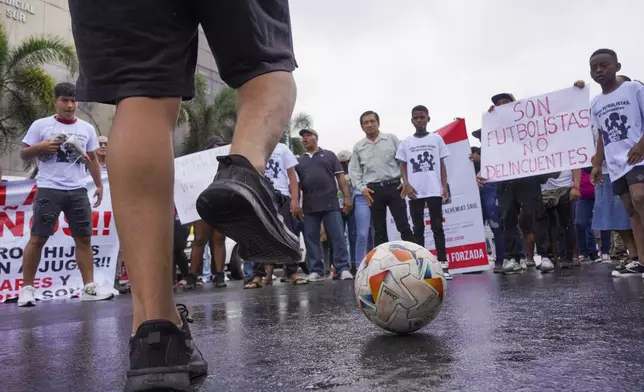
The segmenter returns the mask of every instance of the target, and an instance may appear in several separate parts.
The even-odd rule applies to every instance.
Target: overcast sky
[[[605,46],[616,51],[622,64],[622,74],[644,81],[644,0],[537,0],[328,0],[324,1],[290,0],[296,58],[300,67],[294,74],[298,85],[298,98],[295,110],[309,113],[320,136],[320,146],[337,152],[343,149],[351,150],[363,134],[359,124],[359,115],[370,108],[381,115],[381,130],[404,137],[414,132],[410,122],[410,109],[417,104],[427,105],[432,119],[429,128],[437,129],[458,117],[465,117],[469,132],[480,128],[482,112],[491,105],[490,97],[498,92],[511,92],[518,98],[525,98],[572,86],[574,80],[583,79],[591,85],[591,97],[600,91],[589,76],[588,57],[595,50]]]

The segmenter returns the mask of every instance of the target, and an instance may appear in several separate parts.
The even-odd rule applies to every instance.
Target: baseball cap
[[[512,102],[516,101],[515,97],[512,94],[508,93],[501,93],[494,95],[491,99],[493,104],[497,106],[497,102],[502,99],[507,99]]]
[[[309,133],[313,135],[317,138],[320,136],[318,134],[315,130],[311,128],[307,129],[303,129],[299,131],[299,135],[302,136],[303,136],[304,133]]]
[[[479,130],[476,130],[472,132],[472,136],[474,136],[476,138],[480,140],[481,138],[481,129],[477,129]]]
[[[204,148],[207,149],[212,147],[215,145],[221,146],[225,144],[226,144],[223,139],[219,136],[213,135],[215,136],[210,136],[207,140]]]
[[[350,160],[351,158],[352,153],[346,150],[341,150],[337,155],[338,158],[340,162],[346,162]]]

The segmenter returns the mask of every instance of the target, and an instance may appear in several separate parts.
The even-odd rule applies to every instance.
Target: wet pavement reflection
[[[581,269],[544,275],[532,270],[521,275],[501,276],[488,273],[458,276],[448,284],[447,302],[438,318],[419,333],[408,336],[394,336],[375,327],[360,312],[354,302],[352,281],[331,281],[299,287],[277,283],[271,287],[242,291],[240,282],[231,282],[228,289],[216,290],[209,288],[179,294],[177,301],[187,305],[195,322],[191,331],[210,364],[209,376],[198,381],[196,391],[417,391],[644,391],[644,286],[641,277],[610,278],[611,265],[584,265]],[[0,305],[0,391],[121,391],[128,363],[127,349],[132,311],[129,296],[121,296],[114,301],[99,303],[68,301],[40,302],[36,308],[22,309],[13,304]]]

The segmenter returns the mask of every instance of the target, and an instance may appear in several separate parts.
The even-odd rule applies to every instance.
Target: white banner
[[[228,155],[230,150],[230,145],[227,145],[176,158],[174,161],[175,169],[174,200],[178,215],[182,224],[187,224],[201,219],[196,210],[196,201],[199,195],[211,184],[218,169],[218,165],[217,156]]]
[[[22,261],[25,247],[29,239],[33,213],[32,206],[37,188],[34,180],[0,182],[0,249],[0,302],[17,297],[19,289],[23,286],[22,269]],[[67,298],[81,290],[84,286],[75,258],[75,245],[70,235],[69,226],[61,212],[54,236],[50,237],[44,248],[34,284],[37,298],[44,300],[59,298]],[[119,243],[113,219],[109,184],[105,173],[103,179],[104,192],[102,204],[91,212],[93,228],[92,244],[94,260],[94,281],[108,289],[113,289],[119,249]],[[93,205],[95,188],[91,177],[87,177],[88,194]]]
[[[490,113],[483,113],[481,145],[481,176],[492,182],[507,180],[591,166],[590,160],[594,152],[594,143],[590,128],[589,89],[572,88],[562,90],[522,100],[497,107]]]
[[[469,158],[471,151],[464,120],[458,120],[436,131],[444,139],[450,154],[445,160],[451,194],[451,200],[443,206],[443,224],[446,240],[447,257],[450,264],[450,272],[461,273],[487,270],[489,267],[485,241],[485,237],[480,198],[473,165]],[[425,209],[425,248],[436,254],[434,241],[427,209]],[[388,209],[387,214],[388,236],[390,241],[400,240],[400,234],[396,228],[393,218]],[[409,222],[413,229],[412,218],[408,215]]]

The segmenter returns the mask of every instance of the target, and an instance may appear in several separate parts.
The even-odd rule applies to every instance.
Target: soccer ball
[[[359,307],[368,319],[381,328],[396,333],[409,333],[419,330],[431,322],[440,312],[446,293],[446,283],[441,266],[436,257],[424,248],[413,243],[402,241],[394,241],[380,245],[368,253],[361,263],[355,278],[355,294]]]

